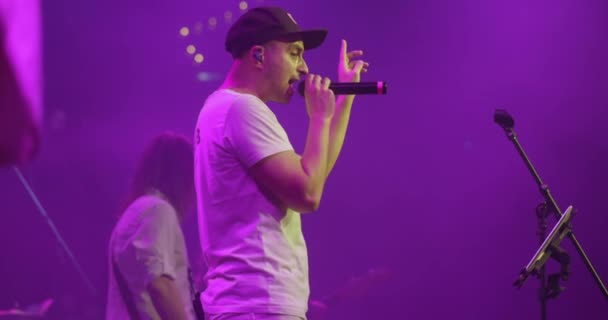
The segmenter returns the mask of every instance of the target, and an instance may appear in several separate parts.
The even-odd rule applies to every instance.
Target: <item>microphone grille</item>
[[[304,96],[305,82],[306,81],[302,81],[298,84],[298,88],[297,89],[300,95],[303,96]]]

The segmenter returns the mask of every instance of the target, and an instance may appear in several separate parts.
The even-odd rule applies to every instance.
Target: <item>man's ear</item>
[[[250,50],[250,54],[256,64],[262,64],[264,60],[264,48],[263,46],[255,45],[257,46],[253,46]]]

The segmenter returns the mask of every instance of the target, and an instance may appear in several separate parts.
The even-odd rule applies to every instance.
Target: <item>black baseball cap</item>
[[[327,34],[327,29],[301,30],[292,15],[283,9],[278,7],[256,7],[246,12],[233,24],[228,32],[225,43],[226,50],[231,53],[233,57],[239,57],[241,54],[255,45],[261,45],[269,41],[275,40],[287,42],[303,41],[305,50],[317,48],[322,44]]]

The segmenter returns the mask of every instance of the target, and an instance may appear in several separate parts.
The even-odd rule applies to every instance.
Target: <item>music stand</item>
[[[561,263],[561,274],[563,281],[568,279],[570,259],[568,254],[562,249],[559,246],[564,237],[571,231],[570,222],[572,215],[573,207],[569,206],[541,245],[526,267],[523,268],[518,278],[514,283],[514,286],[520,288],[527,279],[529,275],[538,275],[541,269],[545,264],[547,260],[551,257]]]

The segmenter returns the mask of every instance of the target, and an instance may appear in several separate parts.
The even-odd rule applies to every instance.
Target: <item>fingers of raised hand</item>
[[[349,68],[354,72],[367,72],[368,66],[369,68],[369,63],[366,62],[362,60],[355,60],[357,61],[353,61],[349,64]]]

